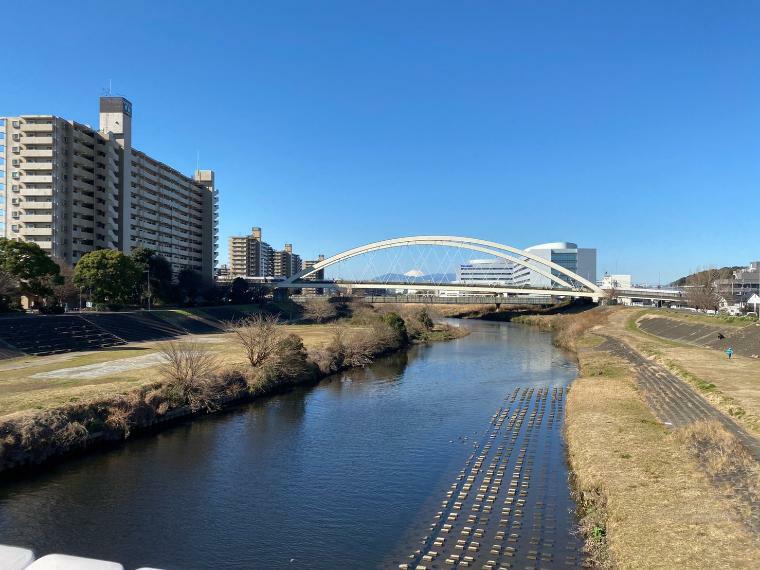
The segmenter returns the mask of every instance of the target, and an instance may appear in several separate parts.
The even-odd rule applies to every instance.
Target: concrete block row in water
[[[578,555],[581,546],[558,535],[555,509],[564,507],[568,516],[567,505],[557,500],[566,484],[566,474],[560,467],[563,457],[557,453],[561,446],[560,428],[565,392],[564,386],[515,388],[507,394],[502,405],[491,418],[487,429],[480,442],[473,442],[473,451],[447,491],[419,548],[408,556],[408,562],[399,564],[400,569],[428,570],[475,567],[493,570],[519,567],[580,567]],[[556,545],[557,538],[564,542],[565,552],[561,552]]]
[[[58,554],[50,554],[37,559],[33,551],[28,549],[4,545],[0,545],[0,569],[5,570],[124,570],[123,565],[115,562]],[[158,570],[144,567],[137,570]]]

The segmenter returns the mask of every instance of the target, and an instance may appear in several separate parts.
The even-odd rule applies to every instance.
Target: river
[[[567,354],[552,345],[550,335],[527,326],[467,320],[471,334],[455,341],[419,346],[378,360],[370,367],[333,376],[318,384],[242,406],[233,411],[174,426],[153,436],[136,439],[120,447],[72,459],[22,479],[3,482],[0,491],[0,543],[34,548],[38,555],[58,552],[118,561],[132,568],[143,565],[171,569],[241,568],[397,568],[400,563],[450,569],[445,560],[466,562],[469,555],[479,569],[486,563],[579,567],[581,541],[573,534],[574,518],[561,431],[564,394],[576,371]]]

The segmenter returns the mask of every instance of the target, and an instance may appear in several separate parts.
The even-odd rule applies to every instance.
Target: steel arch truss
[[[276,284],[276,288],[293,288],[301,279],[335,264],[360,255],[380,250],[415,245],[425,245],[447,247],[456,247],[482,253],[486,253],[513,262],[549,279],[561,287],[545,290],[551,294],[565,294],[580,293],[584,296],[602,296],[602,290],[596,284],[557,264],[533,253],[510,246],[480,239],[456,236],[411,236],[374,242],[339,253],[316,264],[312,267]],[[572,285],[551,271],[553,270],[586,289],[581,289],[576,285]],[[494,287],[494,291],[499,291],[500,287]],[[308,281],[302,285],[308,287]],[[384,287],[378,283],[377,288]]]

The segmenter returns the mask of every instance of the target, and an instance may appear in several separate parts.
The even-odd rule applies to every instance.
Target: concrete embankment
[[[752,487],[760,478],[751,450],[756,441],[667,369],[638,352],[639,346],[626,336],[632,334],[627,320],[636,312],[601,308],[576,316],[521,319],[555,330],[560,343],[577,351],[581,375],[570,388],[565,425],[569,459],[590,557],[599,567],[656,568],[749,567],[760,558],[760,541],[758,537],[758,502]],[[725,457],[727,450],[741,459],[720,464],[714,458]]]
[[[733,321],[722,322],[716,318],[714,323],[701,322],[672,316],[665,316],[649,313],[645,313],[636,319],[636,325],[640,330],[657,337],[682,343],[710,348],[722,351],[731,346],[735,354],[756,358],[760,358],[760,324],[750,321],[744,321],[737,319]]]

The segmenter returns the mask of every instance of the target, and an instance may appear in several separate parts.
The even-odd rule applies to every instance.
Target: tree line
[[[35,243],[16,241],[0,238],[0,312],[19,310],[22,306],[22,297],[27,298],[29,306],[44,312],[57,313],[69,308],[79,307],[89,300],[96,309],[116,309],[126,306],[145,306],[149,303],[159,305],[192,305],[199,302],[217,304],[226,302],[243,303],[261,302],[265,294],[264,288],[250,287],[244,279],[237,279],[229,286],[219,286],[206,280],[198,271],[184,268],[175,275],[168,260],[150,248],[137,247],[128,255],[116,250],[103,249],[87,253],[72,267],[62,260],[51,257]]]

